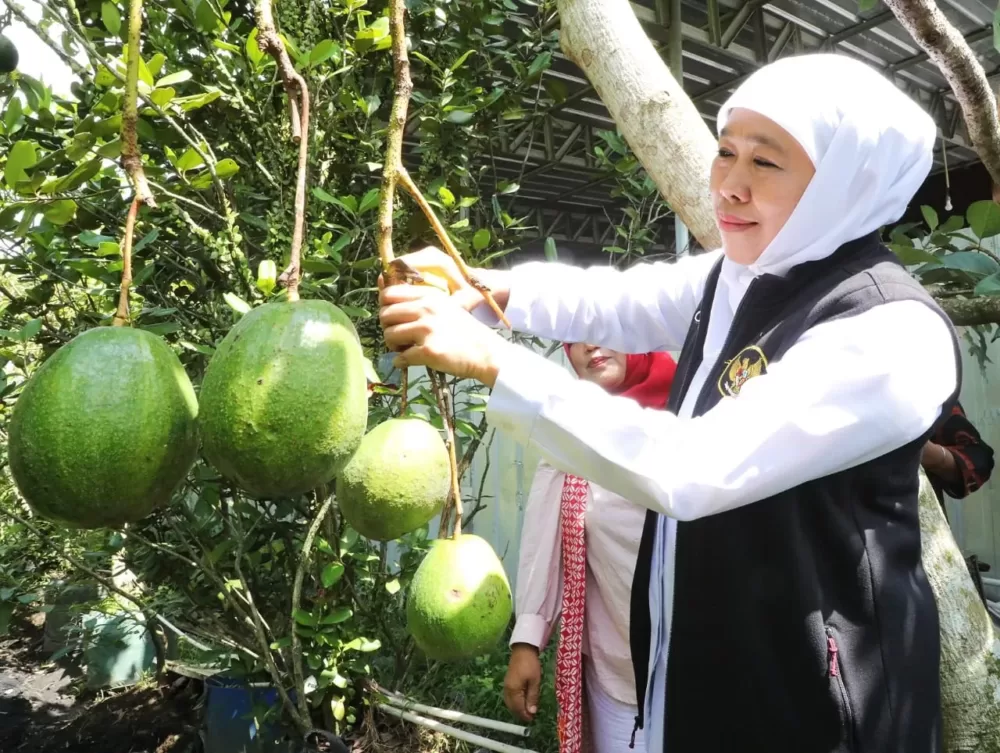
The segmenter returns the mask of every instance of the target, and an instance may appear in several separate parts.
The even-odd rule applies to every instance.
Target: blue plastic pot
[[[284,753],[290,749],[277,720],[281,702],[274,687],[249,687],[241,680],[216,676],[207,680],[206,729],[205,749],[207,753]],[[253,714],[255,706],[260,707],[258,719],[263,716],[263,708],[274,710],[259,730]]]

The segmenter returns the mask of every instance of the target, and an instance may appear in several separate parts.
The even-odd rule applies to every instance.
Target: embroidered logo
[[[736,397],[745,383],[749,380],[766,372],[767,366],[767,359],[762,350],[757,346],[748,346],[742,350],[731,360],[726,363],[718,382],[720,393],[724,396]]]

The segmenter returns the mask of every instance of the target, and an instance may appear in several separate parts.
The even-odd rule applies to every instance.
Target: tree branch
[[[306,696],[301,643],[296,627],[295,613],[300,609],[302,588],[305,572],[311,561],[312,545],[320,526],[326,518],[330,510],[334,497],[324,488],[321,493],[324,499],[311,524],[304,540],[293,584],[291,622],[291,643],[293,675],[298,698],[299,712],[306,720],[311,719]]]
[[[934,0],[885,0],[885,4],[946,78],[962,111],[971,142],[995,183],[1000,183],[1000,119],[997,112],[997,103],[983,68],[961,33],[952,25]]]
[[[454,518],[453,537],[460,537],[462,528],[463,506],[461,496],[460,479],[456,454],[454,417],[453,406],[450,404],[446,379],[443,374],[428,369],[427,372],[440,414],[441,414],[446,436],[446,445],[449,457],[450,481],[450,499],[443,509],[441,516],[441,524],[442,536],[446,535],[447,531],[449,514],[453,507],[455,512]]]
[[[306,180],[308,164],[310,94],[304,78],[296,71],[283,42],[276,29],[273,16],[271,0],[258,0],[255,13],[258,32],[257,41],[260,50],[274,59],[282,79],[290,107],[292,136],[299,142],[299,151],[295,203],[295,214],[289,264],[278,280],[286,286],[288,299],[292,301],[298,300],[298,289],[301,276],[301,250],[304,238],[306,191]]]

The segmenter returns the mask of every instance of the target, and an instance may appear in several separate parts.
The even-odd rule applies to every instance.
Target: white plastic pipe
[[[499,753],[537,753],[532,751],[496,741],[446,725],[433,719],[425,717],[382,703],[378,703],[378,708],[385,713],[402,720],[422,726],[436,732],[450,736],[481,748]]]
[[[458,711],[437,708],[418,703],[386,689],[378,687],[378,691],[384,696],[389,704],[407,710],[411,710],[450,721],[492,730],[516,736],[525,737],[530,736],[530,730],[523,726],[494,720],[473,715]]]

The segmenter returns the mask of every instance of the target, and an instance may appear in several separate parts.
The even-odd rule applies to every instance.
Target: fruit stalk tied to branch
[[[307,170],[308,162],[310,97],[307,85],[303,77],[296,71],[283,42],[276,29],[273,16],[271,0],[259,0],[255,12],[258,33],[257,42],[260,50],[274,58],[283,82],[289,105],[292,137],[299,143],[298,167],[294,209],[295,213],[289,263],[278,281],[286,286],[288,300],[295,301],[299,300],[298,290],[301,274],[301,251],[304,239]]]
[[[121,161],[135,192],[128,213],[121,249],[123,265],[118,307],[113,322],[114,326],[124,326],[130,321],[129,294],[132,281],[131,259],[134,231],[139,205],[155,206],[155,201],[143,169],[137,134],[138,108],[138,74],[140,57],[142,14],[142,0],[131,0],[129,8],[126,79],[121,132],[122,151]]]
[[[454,510],[454,521],[452,537],[461,536],[463,512],[460,484],[460,473],[457,460],[453,403],[450,399],[449,391],[445,375],[437,372],[429,371],[429,377],[438,408],[442,416],[446,435],[446,445],[449,457],[450,477],[450,494],[441,515],[439,538],[448,536],[449,520]]]

